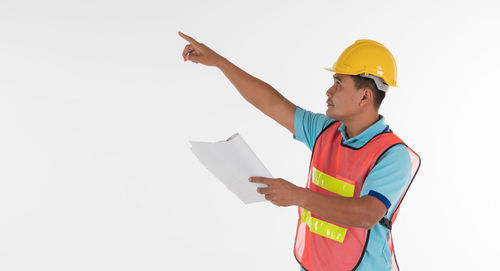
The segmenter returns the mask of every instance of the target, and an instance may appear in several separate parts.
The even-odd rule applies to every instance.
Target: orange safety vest
[[[317,138],[313,150],[306,189],[335,197],[359,197],[366,178],[381,156],[386,151],[393,146],[405,143],[391,131],[378,134],[362,147],[358,149],[342,145],[342,136],[338,129],[341,124],[337,120],[324,129]],[[349,270],[355,270],[361,262],[368,243],[370,230],[338,224],[321,217],[299,206],[299,218],[294,249],[294,255],[303,268],[310,271]],[[415,152],[405,145],[410,155],[412,169],[410,183],[400,199],[390,220],[383,218],[380,222],[389,229],[389,237],[387,241],[391,252],[393,270],[399,270],[395,259],[391,231],[391,226],[396,218],[400,204],[420,165],[420,158]]]

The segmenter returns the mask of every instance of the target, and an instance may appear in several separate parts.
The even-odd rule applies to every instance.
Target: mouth
[[[327,103],[327,107],[333,107],[334,106],[333,103],[329,102],[325,102]]]

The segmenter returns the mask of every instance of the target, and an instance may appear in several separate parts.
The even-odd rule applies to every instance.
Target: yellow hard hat
[[[360,74],[371,75],[382,78],[388,85],[395,87],[397,86],[396,78],[397,74],[396,62],[388,49],[383,45],[375,41],[363,39],[365,40],[358,40],[352,45],[345,49],[338,59],[334,64],[332,68],[325,68],[326,70],[338,73],[350,75],[358,75]]]

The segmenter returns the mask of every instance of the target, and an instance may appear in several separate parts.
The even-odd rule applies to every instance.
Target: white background
[[[297,217],[296,207],[280,208],[267,203],[244,205],[204,168],[190,151],[188,140],[217,141],[239,132],[273,174],[299,185],[305,185],[310,154],[304,144],[293,140],[289,132],[248,104],[217,68],[182,62],[181,53],[186,43],[176,35],[179,30],[195,37],[250,73],[271,84],[294,103],[314,112],[325,112],[326,91],[332,83],[332,74],[321,69],[331,65],[345,48],[360,38],[374,39],[386,45],[398,62],[398,88],[391,88],[381,110],[391,128],[422,156],[422,167],[403,204],[394,231],[396,253],[402,270],[494,270],[499,250],[498,155],[498,98],[500,6],[497,1],[309,1],[66,1],[0,1],[0,270],[299,270],[292,253]]]

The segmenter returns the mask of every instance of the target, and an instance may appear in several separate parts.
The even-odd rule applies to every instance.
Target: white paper
[[[256,202],[265,201],[264,195],[257,193],[257,187],[267,187],[263,184],[251,183],[247,179],[252,176],[256,176],[272,178],[272,176],[248,145],[238,133],[236,133],[225,141],[221,141],[213,143],[189,141],[192,144],[191,149],[203,165],[212,173],[231,191],[235,194],[246,204]]]

